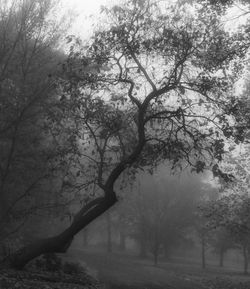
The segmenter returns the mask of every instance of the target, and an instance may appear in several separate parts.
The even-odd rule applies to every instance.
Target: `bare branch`
[[[149,76],[146,70],[142,65],[136,56],[133,50],[129,45],[128,47],[129,51],[131,55],[138,67],[145,77],[148,82],[151,86],[154,92],[155,90],[156,92],[156,87],[154,83]]]

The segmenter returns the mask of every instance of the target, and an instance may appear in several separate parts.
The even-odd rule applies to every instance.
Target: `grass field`
[[[188,261],[179,259],[172,262],[160,262],[157,267],[152,264],[152,260],[142,260],[134,256],[120,253],[108,253],[89,249],[87,250],[71,250],[69,253],[71,257],[89,268],[91,274],[96,276],[101,281],[105,283],[107,289],[250,289],[250,276],[245,276],[236,268],[220,268],[216,266],[209,266],[208,269],[203,270],[198,263]]]

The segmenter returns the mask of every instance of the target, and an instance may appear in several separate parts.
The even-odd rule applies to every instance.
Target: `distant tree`
[[[205,269],[207,264],[206,263],[206,252],[208,249],[213,239],[214,235],[214,231],[213,231],[215,227],[211,224],[207,217],[206,210],[208,207],[210,203],[215,202],[218,198],[218,190],[217,188],[213,188],[213,189],[209,186],[204,186],[202,191],[201,198],[199,202],[196,207],[194,214],[194,220],[193,225],[194,231],[195,231],[201,246],[201,264],[203,269]]]
[[[214,202],[210,202],[206,207],[204,211],[206,217],[211,227],[224,229],[230,235],[233,240],[239,247],[242,251],[244,263],[244,272],[246,275],[248,270],[249,250],[250,230],[249,225],[250,201],[249,196],[245,194],[231,193],[231,194],[223,196],[218,200]]]
[[[226,137],[238,138],[238,128],[234,121],[234,115],[237,111],[238,101],[230,92],[242,69],[241,64],[247,49],[247,35],[243,33],[229,34],[223,30],[218,16],[214,11],[207,13],[193,9],[189,10],[189,4],[163,7],[161,4],[145,0],[129,0],[122,4],[102,9],[107,18],[102,20],[102,27],[94,33],[87,45],[72,37],[67,37],[70,44],[70,55],[64,67],[64,76],[58,83],[61,88],[61,104],[55,113],[53,125],[57,126],[59,135],[61,129],[68,129],[68,136],[78,144],[79,160],[79,178],[90,179],[101,189],[90,197],[89,202],[76,213],[70,226],[62,232],[54,237],[42,239],[23,248],[6,260],[5,264],[21,269],[27,262],[41,254],[49,252],[65,252],[76,234],[117,202],[117,197],[115,184],[122,173],[126,170],[142,168],[155,168],[158,164],[167,160],[175,165],[189,165],[198,173],[220,161],[224,151],[224,141]],[[217,164],[213,168],[215,174],[220,176],[221,172]]]
[[[226,253],[228,250],[236,247],[235,243],[230,233],[224,228],[217,228],[214,233],[213,231],[213,236],[211,239],[210,244],[214,250],[215,254],[217,254],[219,257],[219,266],[222,267],[224,266],[224,257]]]
[[[133,197],[129,196],[131,197],[124,199],[121,198],[120,204],[113,210],[113,215],[114,213],[115,217],[113,221],[113,227],[116,232],[118,235],[118,239],[119,239],[118,243],[118,247],[120,251],[124,251],[127,249],[126,245],[126,241],[128,237],[132,237],[133,233],[134,224],[134,220],[131,208],[132,204],[131,202],[132,202]],[[125,192],[122,192],[123,196]]]
[[[209,242],[211,235],[211,228],[208,223],[208,222],[200,210],[198,210],[196,216],[196,220],[194,224],[194,227],[198,237],[201,247],[201,265],[203,269],[205,269],[207,265],[206,262],[206,252],[208,248]]]
[[[165,167],[161,167],[156,170],[154,174],[142,173],[138,176],[139,184],[133,188],[133,193],[128,197],[130,201],[127,207],[127,213],[130,217],[131,236],[138,242],[140,249],[140,256],[145,258],[148,253],[153,254],[156,265],[159,257],[164,253],[165,258],[170,258],[170,252],[177,248],[190,238],[189,235],[195,221],[196,217],[194,213],[198,204],[203,196],[202,192],[204,185],[202,181],[202,177],[194,174],[182,172],[179,177],[174,175],[169,175],[170,170]]]
[[[168,199],[164,201],[168,203],[168,208],[165,214],[161,230],[162,234],[162,240],[165,257],[167,258],[171,257],[170,253],[172,249],[177,248],[188,241],[191,241],[189,236],[190,230],[192,230],[196,217],[195,212],[198,204],[203,196],[203,190],[204,184],[202,181],[202,176],[192,175],[186,174],[184,173],[182,177],[176,178],[176,183],[172,182],[172,185],[167,188],[164,193],[168,195]]]

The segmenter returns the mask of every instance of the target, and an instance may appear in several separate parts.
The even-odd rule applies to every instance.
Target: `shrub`
[[[79,274],[83,272],[84,272],[84,268],[78,263],[70,262],[65,262],[62,267],[62,271],[67,274]]]
[[[62,272],[67,274],[74,275],[80,274],[85,272],[84,268],[78,263],[74,262],[62,262],[61,258],[59,258],[56,254],[52,253],[48,253],[43,255],[39,258],[35,260],[35,262],[33,266],[33,268],[35,267],[36,269],[41,270],[52,272]],[[32,264],[30,264],[30,267],[32,267]]]
[[[53,272],[60,271],[62,267],[62,263],[61,258],[59,258],[56,254],[52,253],[50,253],[42,255],[42,258],[37,259],[35,264],[37,268],[48,271]]]

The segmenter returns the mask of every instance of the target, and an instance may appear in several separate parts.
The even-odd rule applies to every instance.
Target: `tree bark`
[[[89,203],[78,212],[75,217],[71,225],[61,233],[56,236],[44,239],[39,240],[21,249],[11,256],[5,259],[1,264],[2,267],[9,267],[17,269],[22,269],[28,262],[37,257],[43,254],[51,252],[58,253],[62,253],[66,252],[70,245],[75,235],[95,219],[101,215],[116,203],[117,199],[115,193],[116,192],[111,191],[108,196],[106,193],[105,197],[95,199]]]

